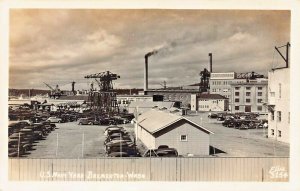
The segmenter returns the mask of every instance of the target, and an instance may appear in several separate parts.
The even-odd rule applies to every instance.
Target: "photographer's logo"
[[[272,166],[270,170],[269,169],[269,174],[272,176],[269,178],[274,179],[287,179],[288,177],[288,173],[286,169],[284,168],[286,167],[278,166]]]

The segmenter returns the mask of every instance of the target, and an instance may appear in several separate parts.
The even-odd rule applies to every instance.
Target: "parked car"
[[[80,118],[78,121],[78,125],[99,125],[100,123],[101,122],[97,121],[93,118]]]
[[[219,116],[215,113],[209,113],[208,116],[210,118],[217,118]]]
[[[144,157],[178,157],[178,153],[176,149],[174,148],[161,148],[159,149],[150,149],[145,152],[143,156]]]
[[[264,125],[266,122],[266,127],[265,128],[268,128],[268,120],[262,119],[264,120],[260,120],[259,123],[258,123],[256,128],[264,128]]]
[[[52,123],[59,123],[63,122],[61,118],[55,117],[50,117],[45,121],[48,121]]]
[[[127,152],[113,152],[107,155],[109,157],[129,157],[129,156]]]

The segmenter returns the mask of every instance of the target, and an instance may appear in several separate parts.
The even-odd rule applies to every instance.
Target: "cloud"
[[[288,11],[227,11],[205,10],[81,10],[35,10],[17,9],[11,11],[10,30],[10,87],[25,88],[29,86],[37,88],[44,87],[42,80],[51,83],[64,83],[74,80],[82,83],[82,87],[87,86],[89,81],[83,78],[87,74],[97,73],[109,70],[122,76],[117,81],[118,87],[126,87],[139,88],[143,87],[144,54],[155,49],[160,52],[149,58],[149,75],[150,87],[165,80],[169,84],[175,85],[193,84],[199,81],[199,71],[209,67],[208,53],[213,52],[213,68],[215,72],[231,71],[240,72],[254,71],[265,73],[273,65],[274,46],[284,44],[289,40],[290,15]]]

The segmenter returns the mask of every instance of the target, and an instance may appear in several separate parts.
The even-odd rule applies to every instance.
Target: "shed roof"
[[[214,133],[199,125],[193,122],[182,116],[181,116],[164,111],[160,111],[155,109],[153,109],[144,113],[138,117],[138,121],[139,125],[140,126],[147,131],[152,134],[156,133],[181,120],[184,120],[194,125],[205,132],[209,134],[214,134]]]
[[[205,99],[229,99],[219,94],[200,94],[196,96],[198,97],[196,98]]]
[[[155,107],[162,108],[164,107],[168,109],[169,108],[173,107],[174,103],[175,102],[167,102],[163,101],[165,102],[157,101],[159,102],[145,101],[134,101],[129,104],[130,109],[131,108],[134,107],[147,108],[151,108]]]

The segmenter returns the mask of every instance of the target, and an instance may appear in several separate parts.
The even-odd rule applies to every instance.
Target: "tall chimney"
[[[72,92],[75,92],[75,83],[77,83],[73,81],[72,84]]]
[[[212,53],[207,54],[209,55],[210,59],[210,73],[212,73]]]
[[[144,92],[148,90],[148,56],[150,55],[145,55],[145,60],[144,75]]]

